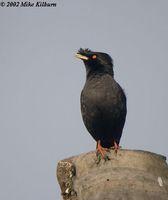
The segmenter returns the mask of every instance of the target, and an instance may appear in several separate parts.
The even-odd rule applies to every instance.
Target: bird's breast
[[[82,92],[82,105],[85,106],[88,112],[92,110],[98,110],[102,113],[110,114],[111,113],[115,114],[115,113],[119,114],[126,106],[126,100],[125,95],[122,89],[118,83],[117,83],[111,76],[107,75],[105,76],[93,78],[91,79],[86,81],[84,88]]]

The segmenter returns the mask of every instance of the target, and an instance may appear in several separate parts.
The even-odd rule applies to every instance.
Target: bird
[[[126,118],[127,110],[127,99],[124,91],[117,81],[114,78],[113,64],[113,60],[109,54],[101,52],[92,51],[89,49],[82,49],[81,47],[75,55],[75,56],[83,61],[86,69],[86,81],[82,90],[80,98],[81,110],[82,117],[86,128],[96,142],[96,155],[104,159],[108,159],[107,153],[110,149],[114,149],[116,153],[120,149],[119,144]]]

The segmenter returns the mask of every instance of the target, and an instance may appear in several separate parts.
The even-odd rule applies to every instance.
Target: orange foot
[[[112,146],[112,148],[115,152],[117,155],[117,153],[120,148],[120,147],[114,140],[114,146]]]
[[[98,139],[96,149],[96,154],[98,158],[98,161],[99,163],[102,157],[106,162],[106,160],[110,160],[108,156],[105,154],[110,151],[108,148],[103,148],[100,143],[100,139],[99,141]]]

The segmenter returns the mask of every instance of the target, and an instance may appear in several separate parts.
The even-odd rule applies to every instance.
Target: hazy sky
[[[77,0],[55,0],[57,7],[51,8],[23,8],[19,7],[15,8],[0,7],[0,189],[0,200],[32,200],[61,199],[60,192],[55,173],[57,162],[62,159],[95,149],[95,142],[84,127],[81,116],[79,99],[81,91],[85,81],[85,69],[83,63],[79,60],[75,59],[74,55],[80,47],[108,53],[113,57],[115,78],[125,90],[128,100],[128,114],[121,142],[123,148],[147,150],[168,156],[168,120],[167,116],[168,110],[168,33],[168,0],[108,0],[104,1],[92,0],[81,1]]]

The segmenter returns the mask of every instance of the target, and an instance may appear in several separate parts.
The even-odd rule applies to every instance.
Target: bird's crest
[[[93,52],[88,48],[84,49],[80,48],[78,51],[79,54],[87,54]]]

